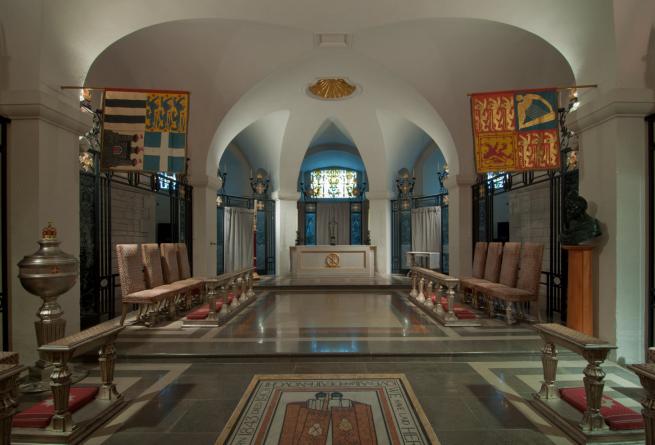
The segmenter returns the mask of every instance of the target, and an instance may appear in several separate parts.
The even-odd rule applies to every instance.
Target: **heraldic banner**
[[[103,113],[101,168],[105,170],[185,173],[188,119],[189,113],[189,92],[107,89],[104,94]]]
[[[559,169],[560,163],[558,105],[558,94],[555,89],[484,93],[471,94],[471,110],[477,173]]]

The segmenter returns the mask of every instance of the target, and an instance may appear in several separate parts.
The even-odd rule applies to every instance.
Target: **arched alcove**
[[[326,119],[313,136],[301,164],[298,176],[298,211],[299,243],[306,245],[323,245],[327,244],[354,245],[365,244],[368,239],[367,231],[368,219],[368,204],[364,195],[366,190],[367,178],[364,162],[352,138],[337,119]]]

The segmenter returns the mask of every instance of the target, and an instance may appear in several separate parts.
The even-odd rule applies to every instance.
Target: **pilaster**
[[[79,215],[79,182],[78,137],[91,127],[93,121],[72,104],[69,97],[49,94],[39,90],[27,91],[1,91],[0,96],[0,113],[12,120],[8,130],[8,149],[7,158],[9,255],[8,261],[10,338],[10,349],[19,352],[24,362],[28,363],[37,358],[34,322],[40,299],[27,293],[19,283],[17,264],[23,256],[34,252],[37,247],[36,241],[40,236],[41,229],[50,221],[57,227],[62,249],[79,258],[80,244]],[[80,326],[79,283],[58,299],[64,311],[67,335],[79,331]]]
[[[644,362],[647,289],[646,285],[647,249],[647,146],[644,116],[655,110],[655,94],[652,90],[634,89],[615,89],[600,94],[571,114],[567,122],[579,135],[580,147],[580,193],[589,203],[588,212],[600,221],[603,234],[597,241],[593,269],[596,335],[618,346],[616,358],[620,363]]]
[[[215,275],[217,263],[217,219],[216,202],[217,192],[220,187],[220,180],[216,177],[205,176],[199,177],[191,176],[190,183],[193,187],[193,272],[195,276],[210,275]]]
[[[298,228],[298,214],[297,205],[298,193],[293,193],[273,192],[272,197],[276,204],[276,221],[275,225],[276,233],[276,275],[281,276],[285,276],[290,274],[290,247],[295,245],[296,231]]]

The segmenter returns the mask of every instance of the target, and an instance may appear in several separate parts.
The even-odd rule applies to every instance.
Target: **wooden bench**
[[[480,322],[477,318],[473,319],[459,319],[455,313],[455,298],[456,294],[455,290],[460,283],[459,279],[454,277],[427,269],[415,266],[410,269],[412,288],[409,293],[409,299],[431,317],[438,321],[445,326],[480,326]],[[445,292],[448,306],[447,312],[441,304],[441,299],[437,297],[435,305],[432,300],[433,288],[436,293]]]
[[[603,340],[579,332],[559,324],[548,323],[534,325],[545,344],[542,350],[543,380],[540,390],[533,397],[533,404],[539,412],[574,439],[578,443],[598,443],[605,442],[620,443],[638,439],[643,436],[643,430],[609,430],[607,425],[600,411],[603,394],[605,373],[601,366],[615,346]],[[583,380],[586,399],[586,408],[581,417],[579,411],[560,398],[556,380],[558,359],[557,354],[558,345],[582,356],[588,363],[583,372]]]
[[[149,288],[146,281],[143,257],[137,244],[118,244],[116,248],[118,268],[120,277],[122,298],[122,314],[120,324],[124,323],[127,313],[134,304],[139,306],[138,320],[143,320],[147,326],[155,325],[159,311],[170,307],[171,303],[181,290],[174,286],[160,286]],[[152,264],[160,264],[159,254],[157,250],[157,261]]]
[[[523,304],[538,301],[543,252],[543,244],[525,242],[522,246],[520,252],[520,263],[518,259],[518,252],[508,260],[508,270],[504,276],[501,270],[501,278],[499,283],[479,283],[475,288],[485,299],[490,318],[495,315],[496,301],[500,302],[501,309],[504,309],[506,320],[508,324],[516,323],[515,314],[518,314],[520,318],[524,318],[523,309]],[[518,280],[516,274],[517,264],[521,264],[518,270]],[[503,253],[503,266],[507,262]]]
[[[13,352],[2,352],[0,359],[0,445],[8,445],[11,443],[12,421],[13,417],[16,412],[17,403],[16,399],[17,395],[17,381],[20,373],[27,369],[25,366],[18,364],[18,354]]]
[[[642,411],[642,415],[644,419],[645,429],[646,445],[655,445],[655,363],[648,363],[644,364],[640,364],[628,365],[628,369],[634,372],[639,378],[642,386],[646,393],[646,397],[641,403],[643,408]]]
[[[112,320],[44,345],[38,348],[54,366],[51,376],[51,388],[53,396],[54,414],[46,430],[35,428],[13,428],[12,441],[19,442],[77,443],[100,426],[125,404],[123,397],[117,390],[114,381],[114,372],[116,355],[115,342],[118,335],[125,327]],[[71,374],[68,364],[71,359],[93,350],[98,350],[98,359],[101,377],[101,384],[95,400],[74,414],[79,421],[75,423],[69,409],[69,398],[71,386]]]

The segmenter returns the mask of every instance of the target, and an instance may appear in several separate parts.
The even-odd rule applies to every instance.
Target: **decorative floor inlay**
[[[284,445],[307,444],[360,445],[409,444],[440,444],[404,374],[300,374],[296,375],[255,375],[220,436],[215,444],[277,444]]]

